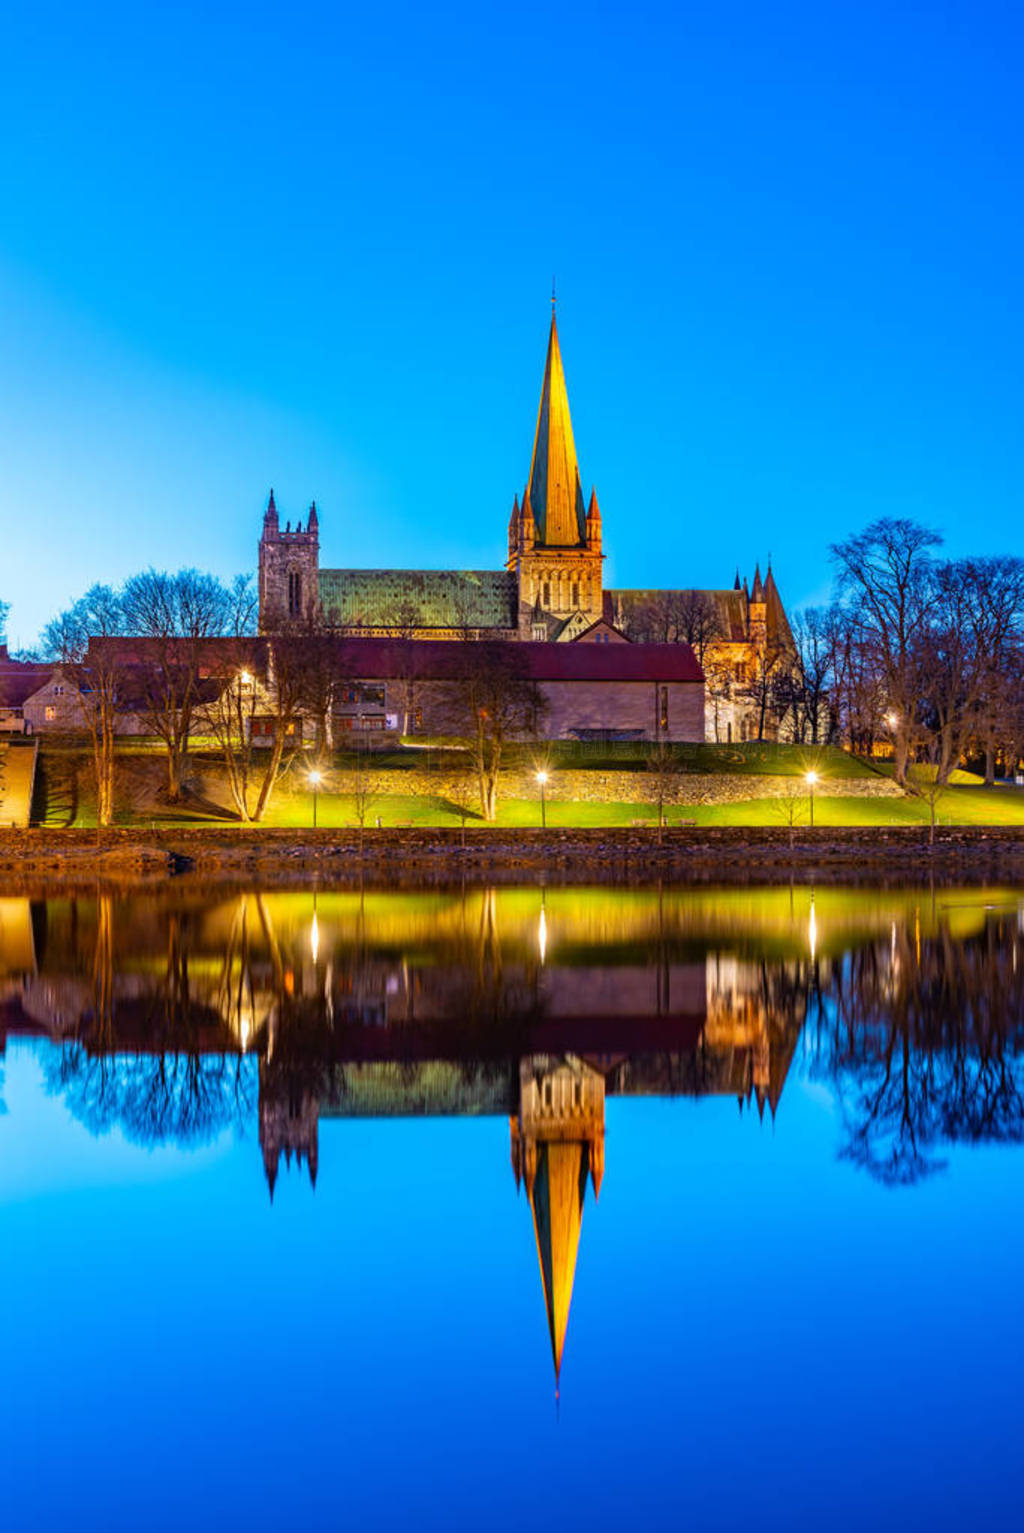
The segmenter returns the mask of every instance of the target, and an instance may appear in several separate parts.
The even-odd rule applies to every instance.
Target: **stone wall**
[[[940,827],[932,843],[926,827],[798,829],[730,827],[665,830],[630,828],[552,831],[484,828],[468,831],[394,828],[366,832],[204,828],[143,832],[138,828],[97,831],[0,830],[0,874],[10,895],[17,891],[41,898],[58,888],[119,889],[165,883],[169,876],[269,887],[310,887],[313,876],[325,887],[369,886],[415,888],[452,885],[465,876],[485,885],[543,880],[569,884],[593,877],[624,886],[662,876],[686,883],[774,883],[796,876],[819,883],[926,884],[930,875],[956,882],[1024,881],[1024,828]]]
[[[665,802],[677,805],[726,804],[766,798],[784,800],[793,797],[806,804],[807,790],[800,778],[773,775],[683,773],[669,777]],[[648,771],[567,770],[551,771],[546,787],[547,801],[587,803],[618,802],[651,804],[657,797],[656,774]],[[467,772],[464,776],[424,769],[397,771],[368,771],[365,780],[371,796],[416,795],[473,803],[475,787],[467,756]],[[821,780],[815,788],[815,797],[902,798],[902,791],[891,779],[874,775]],[[540,795],[534,772],[510,771],[501,773],[500,798],[533,799]],[[322,792],[352,794],[356,785],[355,773],[339,771],[328,774]]]

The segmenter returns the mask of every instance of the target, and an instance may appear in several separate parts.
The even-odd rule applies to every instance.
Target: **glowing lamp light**
[[[810,824],[813,829],[814,822],[814,788],[819,779],[819,774],[814,770],[808,770],[805,775],[805,781],[808,787],[809,795],[809,804]]]
[[[546,828],[546,813],[545,788],[548,781],[549,775],[546,770],[541,769],[536,772],[536,780],[540,788],[540,798],[541,808],[542,828]]]
[[[318,790],[322,781],[322,774],[319,770],[314,768],[309,772],[308,779],[310,785],[312,789],[313,800],[312,815],[312,824],[314,829],[317,828],[317,798]]]
[[[251,673],[245,670],[244,670],[239,673],[239,680],[242,686],[247,686],[251,685],[253,679]]]
[[[891,730],[895,730],[899,722],[898,715],[894,712],[890,712],[886,715],[885,722]]]

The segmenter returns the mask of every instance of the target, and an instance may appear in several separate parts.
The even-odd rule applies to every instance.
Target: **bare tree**
[[[678,756],[664,740],[660,738],[647,752],[646,768],[649,773],[657,815],[658,841],[660,846],[665,822],[665,810],[667,805],[675,803],[678,794],[679,778],[682,767]]]
[[[1003,556],[965,560],[965,585],[970,594],[967,616],[971,645],[978,658],[976,736],[985,758],[985,781],[990,785],[994,783],[999,734],[1009,700],[1014,695],[1013,674],[1020,661],[1024,634],[1024,558]]]
[[[360,848],[367,818],[375,797],[370,756],[365,740],[359,739],[355,741],[354,759],[349,773],[349,784],[353,805],[353,810],[360,832]]]
[[[725,637],[717,601],[709,593],[701,590],[685,590],[666,594],[673,598],[670,607],[674,620],[674,633],[673,642],[687,642],[694,651],[702,668],[710,646]]]
[[[292,754],[302,743],[301,708],[303,693],[303,633],[253,639],[246,632],[249,614],[247,588],[236,581],[233,622],[236,632],[217,647],[222,660],[216,695],[197,712],[219,745],[230,795],[241,821],[258,824],[264,817],[291,747]]]
[[[938,533],[905,519],[881,519],[870,524],[864,531],[832,547],[831,556],[836,567],[846,619],[856,637],[857,645],[867,653],[887,710],[892,713],[896,780],[906,787],[918,693],[918,644],[928,625],[930,587],[933,564],[932,550],[942,542]]]
[[[61,665],[73,688],[79,717],[91,743],[95,777],[97,822],[102,828],[113,823],[114,806],[115,753],[120,692],[124,690],[128,672],[117,644],[90,644],[91,639],[109,639],[124,633],[124,613],[119,594],[109,586],[96,585],[44,628],[43,643],[47,655]]]
[[[770,637],[758,646],[750,663],[745,681],[739,684],[738,691],[748,702],[755,715],[757,723],[756,740],[764,741],[769,712],[775,710],[779,683],[787,676],[790,657],[787,649],[780,639]]]
[[[827,614],[819,608],[810,608],[797,615],[793,627],[796,652],[792,666],[781,678],[780,689],[788,701],[793,713],[793,740],[814,744],[826,743],[831,733],[829,690],[833,664],[833,650]]]
[[[228,790],[238,816],[246,824],[254,819],[252,796],[253,787],[258,775],[256,771],[254,730],[260,710],[261,687],[252,668],[256,663],[250,646],[234,641],[225,647],[226,674],[222,674],[216,696],[204,703],[199,711],[204,727],[215,739],[220,751]]]
[[[213,650],[211,640],[238,627],[239,585],[230,590],[214,577],[189,568],[172,575],[151,569],[126,581],[122,595],[126,631],[147,640],[141,655],[141,713],[153,733],[163,740],[167,751],[168,799],[176,803],[181,797],[190,738],[203,692],[202,680]],[[250,612],[240,625],[249,633],[255,626],[255,604],[249,587]]]
[[[476,776],[482,815],[489,822],[496,818],[499,775],[507,747],[512,741],[537,738],[547,705],[539,685],[528,675],[522,651],[518,645],[489,641],[464,646],[465,675],[443,685],[442,708],[454,733],[466,740]]]

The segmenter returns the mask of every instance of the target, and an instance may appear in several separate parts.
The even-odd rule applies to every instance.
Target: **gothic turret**
[[[600,552],[602,535],[601,518],[595,487],[592,491],[591,498],[586,520],[586,539],[588,550]]]
[[[527,549],[532,550],[537,538],[537,530],[528,486],[524,491],[521,518],[521,526],[520,549]]]
[[[508,557],[510,562],[514,560],[519,547],[520,535],[520,514],[518,496],[516,494],[509,521],[508,532]]]

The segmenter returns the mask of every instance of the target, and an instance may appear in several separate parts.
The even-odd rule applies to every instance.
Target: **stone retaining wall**
[[[270,887],[348,886],[366,881],[385,887],[449,886],[465,878],[477,883],[598,882],[637,884],[664,878],[680,883],[773,883],[795,878],[831,883],[914,884],[938,877],[949,882],[1005,882],[1024,886],[1024,829],[938,828],[933,844],[922,827],[810,829],[724,827],[668,830],[660,837],[654,829],[506,830],[488,827],[469,831],[392,828],[365,832],[265,829],[152,831],[118,829],[106,831],[0,830],[0,894],[17,890],[43,894],[59,889],[105,886],[118,890],[167,882],[169,878]]]
[[[806,786],[801,778],[762,774],[680,773],[667,778],[666,802],[678,805],[727,804],[757,799],[808,799]],[[615,771],[566,769],[551,772],[546,788],[547,800],[581,803],[652,803],[658,794],[655,774],[648,771]],[[413,770],[368,771],[363,779],[371,796],[422,795],[477,807],[475,778],[468,772],[460,777],[445,771]],[[815,797],[902,798],[902,790],[889,778],[873,774],[859,777],[823,779],[815,787]],[[540,796],[535,774],[519,771],[502,772],[499,798],[534,799]],[[356,788],[356,774],[341,770],[325,775],[324,793],[352,794]]]

